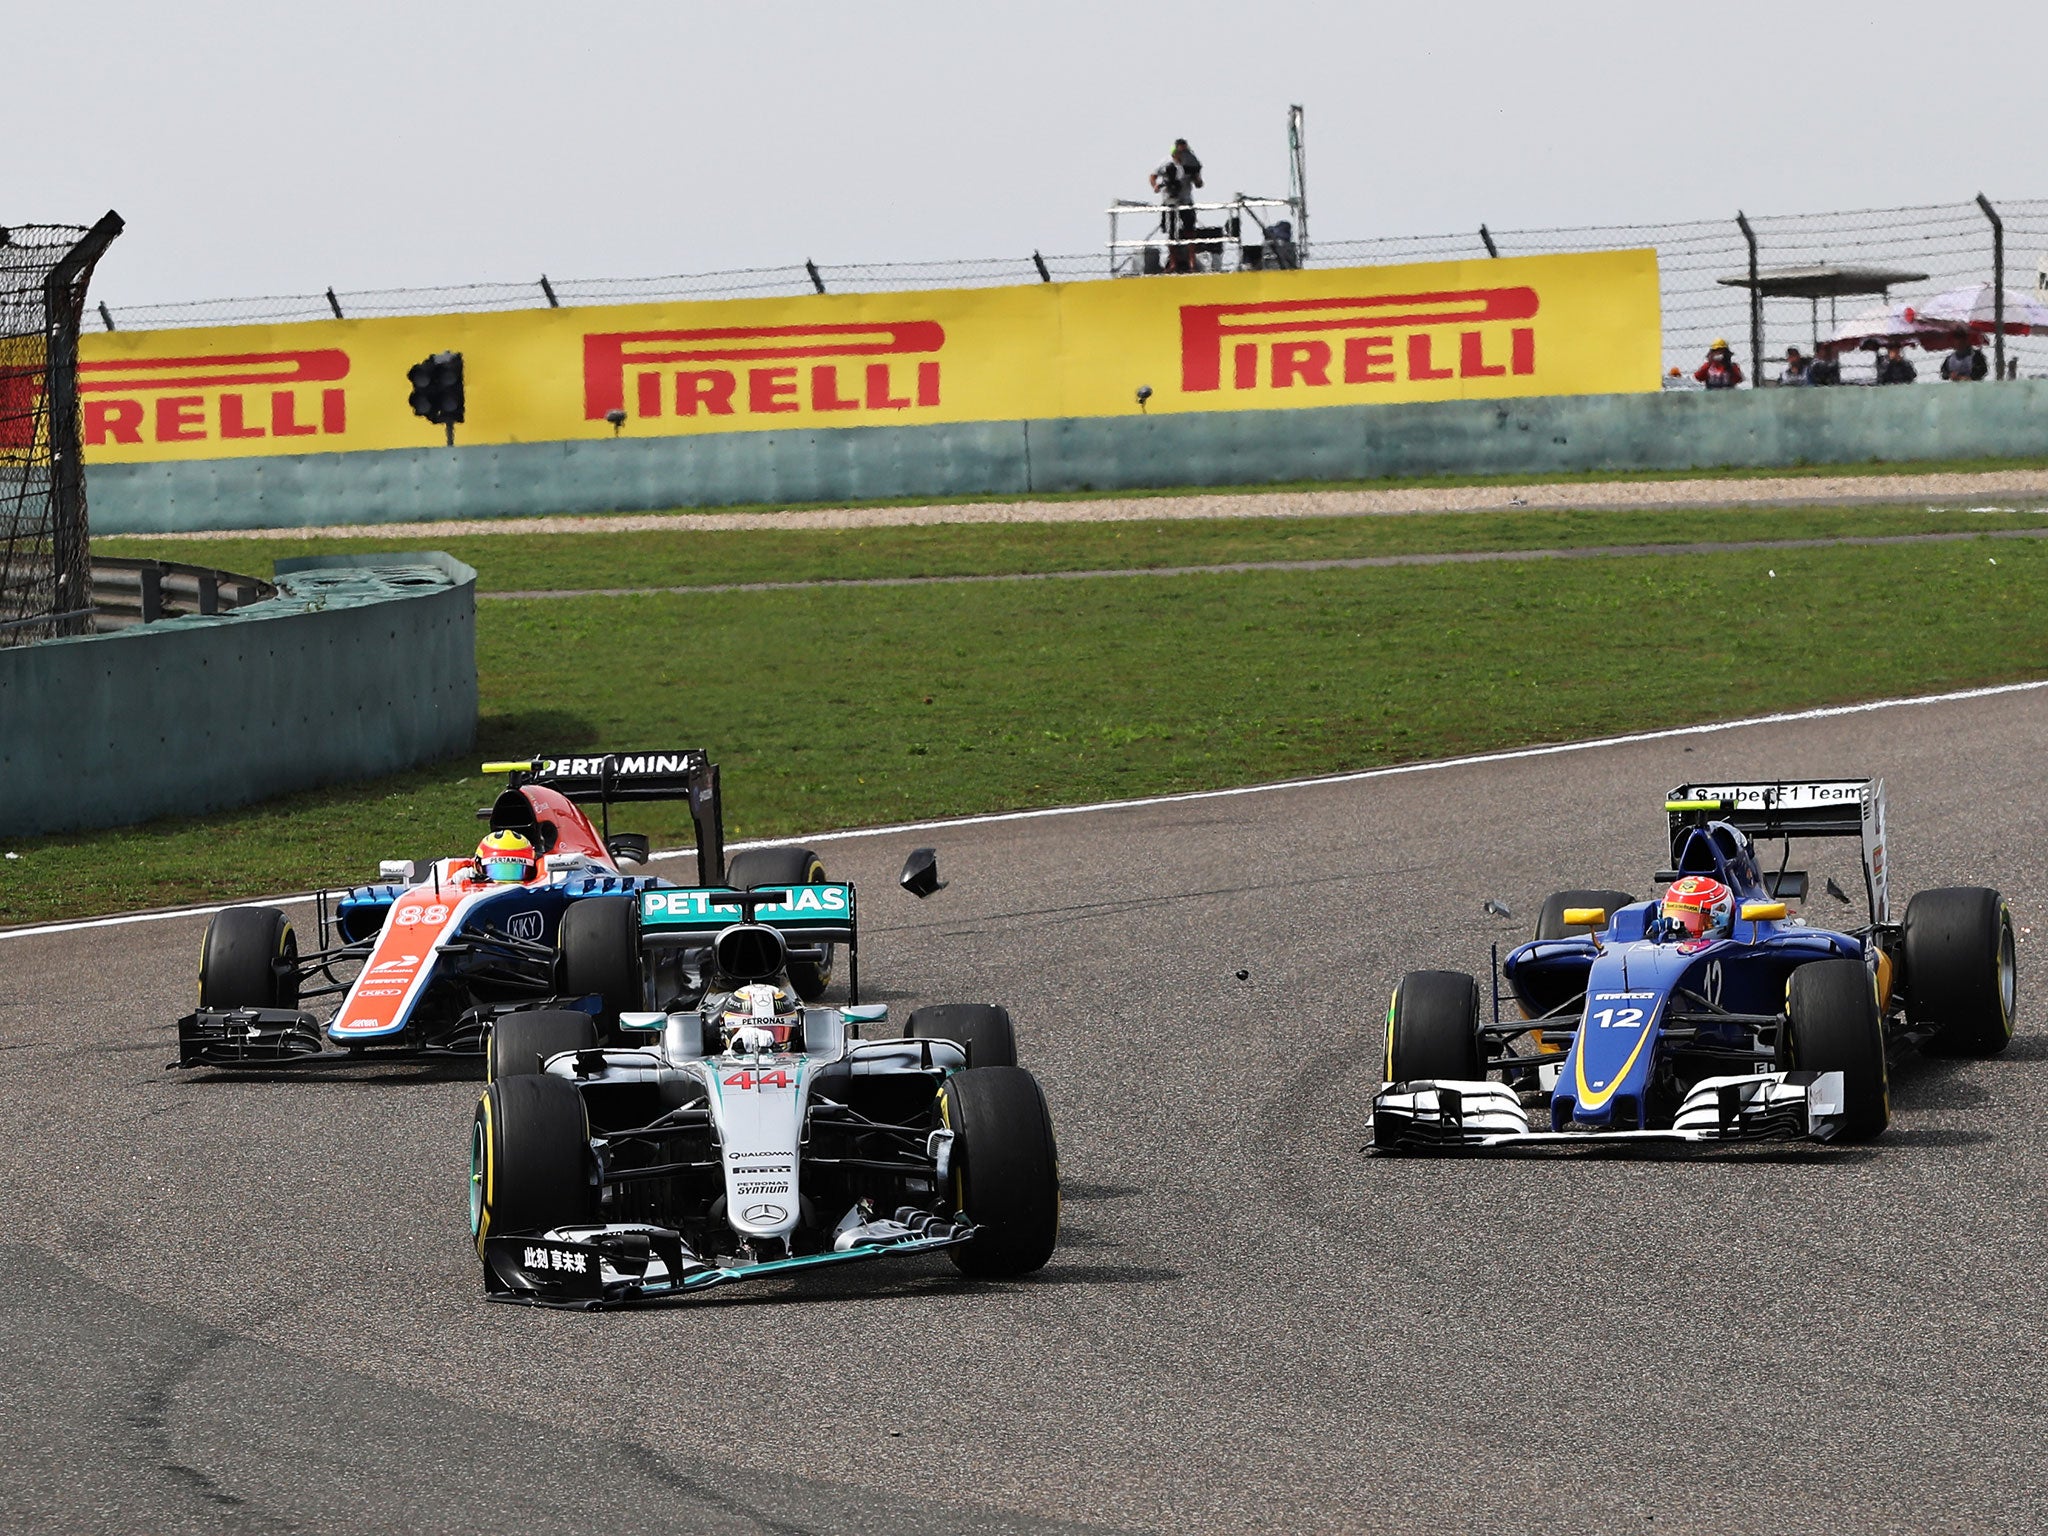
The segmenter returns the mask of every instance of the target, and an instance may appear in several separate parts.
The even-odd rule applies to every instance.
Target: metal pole
[[[1982,192],[1977,195],[1976,202],[1991,224],[1993,235],[1994,289],[1994,380],[2004,380],[2004,244],[2002,219]]]
[[[1482,223],[1479,229],[1479,235],[1490,258],[1498,258],[1499,254],[1496,244],[1486,225]]]
[[[540,276],[539,283],[550,308],[559,308],[559,301],[545,273]]]
[[[1305,174],[1305,108],[1296,104],[1289,107],[1288,126],[1290,165],[1290,197],[1297,224],[1295,245],[1298,265],[1307,266],[1310,254]]]
[[[821,295],[826,292],[826,287],[818,270],[813,261],[807,258],[805,262],[806,269],[817,293]]]
[[[1042,255],[1034,249],[1033,260],[1042,282],[1051,283],[1052,279]]]
[[[116,328],[115,323],[107,306],[103,300],[98,305],[98,312],[103,322],[104,328],[107,332],[113,332]]]
[[[1760,288],[1757,239],[1744,213],[1738,209],[1737,222],[1747,244],[1752,362],[1751,388],[1759,388],[1763,382],[1761,363],[1763,348],[1762,299]]]
[[[334,316],[337,320],[345,318],[340,304],[331,285],[326,291],[325,295]]]
[[[77,382],[77,334],[88,283],[96,263],[125,226],[121,216],[110,210],[54,265],[44,279],[46,421],[51,462],[53,508],[51,550],[55,587],[53,607],[60,611],[52,633],[65,633],[66,622],[92,609],[88,514],[79,427],[80,409]]]

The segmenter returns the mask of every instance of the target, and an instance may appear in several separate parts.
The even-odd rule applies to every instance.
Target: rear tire
[[[1888,1078],[1883,1029],[1871,973],[1862,961],[1844,958],[1810,962],[1794,970],[1787,989],[1788,1042],[1791,1065],[1798,1070],[1843,1073],[1845,1114],[1843,1140],[1868,1140],[1884,1132],[1889,1122]]]
[[[987,1004],[947,1004],[919,1008],[910,1014],[903,1033],[906,1039],[941,1039],[955,1041],[965,1050],[967,1068],[994,1067],[1016,1067],[1018,1060],[1014,1026],[1005,1007]]]
[[[1588,889],[1559,891],[1543,903],[1536,923],[1534,939],[1538,941],[1555,940],[1584,935],[1587,930],[1567,928],[1562,918],[1568,908],[1603,908],[1611,919],[1618,908],[1632,904],[1636,899],[1624,891]]]
[[[969,1276],[997,1278],[1026,1274],[1044,1266],[1056,1246],[1060,1209],[1060,1189],[1057,1153],[1048,1108],[1038,1083],[1029,1072],[1011,1065],[964,1069],[948,1078],[940,1090],[942,1121],[955,1132],[952,1159],[954,1205],[981,1228],[973,1241],[947,1250],[957,1268]]]
[[[1390,1002],[1385,1069],[1386,1081],[1448,1080],[1475,1081],[1485,1076],[1479,1044],[1479,993],[1476,981],[1468,974],[1446,971],[1417,971],[1404,974]]]
[[[486,1050],[487,1082],[541,1073],[548,1058],[563,1052],[590,1049],[597,1045],[596,1023],[588,1014],[571,1010],[529,1010],[499,1016],[492,1024]]]
[[[1944,888],[1920,892],[1909,901],[1904,923],[1903,954],[1905,1003],[1908,1020],[1915,1028],[1935,1028],[1934,1045],[1943,1050],[1986,1056],[2002,1053],[2012,1038],[2016,1001],[2016,946],[2011,915],[1999,892],[1984,888]]]
[[[487,1236],[536,1232],[595,1220],[598,1202],[589,1175],[589,1133],[580,1091],[565,1079],[542,1075],[520,1075],[489,1083],[479,1103],[473,1123],[470,1211],[472,1231],[480,1256]]]
[[[785,847],[750,850],[734,855],[728,864],[727,883],[732,889],[748,889],[829,882],[822,860],[810,849]],[[823,997],[833,978],[835,946],[826,946],[823,962],[789,961],[785,969],[794,988],[805,1002],[814,1003]]]
[[[600,1000],[599,1027],[609,1039],[616,1033],[619,1012],[642,1009],[644,1001],[636,900],[630,897],[593,897],[574,900],[562,915],[558,937],[563,995],[574,999],[594,995]]]
[[[291,925],[282,910],[269,907],[230,907],[215,914],[209,922],[202,943],[199,983],[199,1007],[203,1009],[294,1008],[298,1005],[297,940]]]

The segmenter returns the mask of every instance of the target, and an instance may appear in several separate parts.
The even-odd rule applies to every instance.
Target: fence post
[[[1752,360],[1751,388],[1761,388],[1763,381],[1761,360],[1763,349],[1762,312],[1762,297],[1759,284],[1758,245],[1755,235],[1743,211],[1738,210],[1737,222],[1746,243],[1748,252],[1748,282],[1750,298],[1750,321]]]
[[[329,286],[326,290],[325,296],[334,316],[337,320],[345,318],[342,307],[333,288]]]
[[[1049,284],[1052,280],[1048,268],[1040,252],[1033,250],[1033,261],[1042,282]]]
[[[1991,224],[1993,235],[1994,291],[1994,366],[1993,379],[2002,381],[2004,377],[2004,245],[2002,220],[1988,199],[1980,191],[1975,201]]]
[[[1499,254],[1496,244],[1486,225],[1483,222],[1479,229],[1479,236],[1490,258],[1498,258]]]
[[[539,284],[550,308],[559,308],[559,302],[546,274],[544,273],[540,275]]]
[[[821,295],[826,292],[826,286],[814,262],[807,258],[805,262],[806,269],[817,293]]]

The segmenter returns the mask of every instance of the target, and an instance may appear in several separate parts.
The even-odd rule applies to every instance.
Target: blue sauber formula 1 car
[[[803,848],[754,849],[725,858],[719,770],[700,749],[547,756],[484,766],[509,775],[507,786],[479,816],[527,851],[528,864],[513,878],[489,878],[479,858],[386,862],[379,881],[319,896],[317,949],[303,951],[287,914],[274,907],[232,907],[213,917],[202,943],[197,1011],[179,1020],[179,1066],[264,1067],[322,1062],[368,1051],[405,1056],[481,1054],[492,1022],[504,1013],[552,1006],[585,1012],[606,1040],[620,1037],[617,1014],[641,1006],[635,910],[639,895],[677,883],[621,870],[650,856],[646,837],[610,831],[612,805],[659,800],[688,801],[704,880],[747,888],[760,881],[806,886],[827,878],[815,854]],[[790,980],[809,1001],[831,982],[833,946],[816,944],[791,951]],[[302,1005],[338,999],[324,1019]],[[597,826],[582,807],[599,807]]]
[[[1621,891],[1563,891],[1546,902],[1533,940],[1510,951],[1500,967],[1522,1018],[1502,1020],[1497,980],[1492,1022],[1481,1021],[1479,984],[1466,973],[1420,970],[1403,976],[1390,1003],[1383,1085],[1374,1100],[1373,1145],[1382,1152],[1482,1150],[1620,1140],[1708,1143],[1777,1139],[1858,1140],[1878,1136],[1889,1123],[1889,1054],[1902,1043],[1987,1057],[2005,1049],[2014,1028],[2016,966],[2013,921],[1994,889],[1940,888],[1913,896],[1900,923],[1889,920],[1882,780],[1683,785],[1669,795],[1670,867],[1656,874],[1665,895],[1640,903]],[[1788,869],[1793,839],[1859,837],[1870,921],[1854,931],[1835,932],[1792,917],[1788,903],[1804,900],[1808,876]],[[1778,869],[1760,867],[1752,839],[1783,840]]]

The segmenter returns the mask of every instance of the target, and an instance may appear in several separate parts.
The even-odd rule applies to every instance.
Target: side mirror
[[[1562,912],[1562,924],[1567,927],[1585,927],[1598,930],[1605,927],[1608,919],[1608,912],[1603,908],[1594,907],[1590,908],[1567,908]]]
[[[417,883],[430,861],[414,860],[385,860],[380,862],[378,870],[380,880],[403,883],[409,886]]]
[[[1782,902],[1748,902],[1741,905],[1740,918],[1745,921],[1784,921],[1788,915],[1787,905]]]
[[[889,1009],[887,1004],[871,1004],[867,1005],[848,1005],[839,1010],[842,1015],[850,1024],[865,1025],[884,1023],[888,1020]]]
[[[615,860],[643,865],[649,861],[651,854],[651,843],[647,837],[639,834],[621,833],[612,835],[606,842],[606,848]]]
[[[900,879],[902,888],[921,900],[936,891],[946,888],[947,882],[939,878],[936,851],[929,846],[913,850],[906,860]]]

